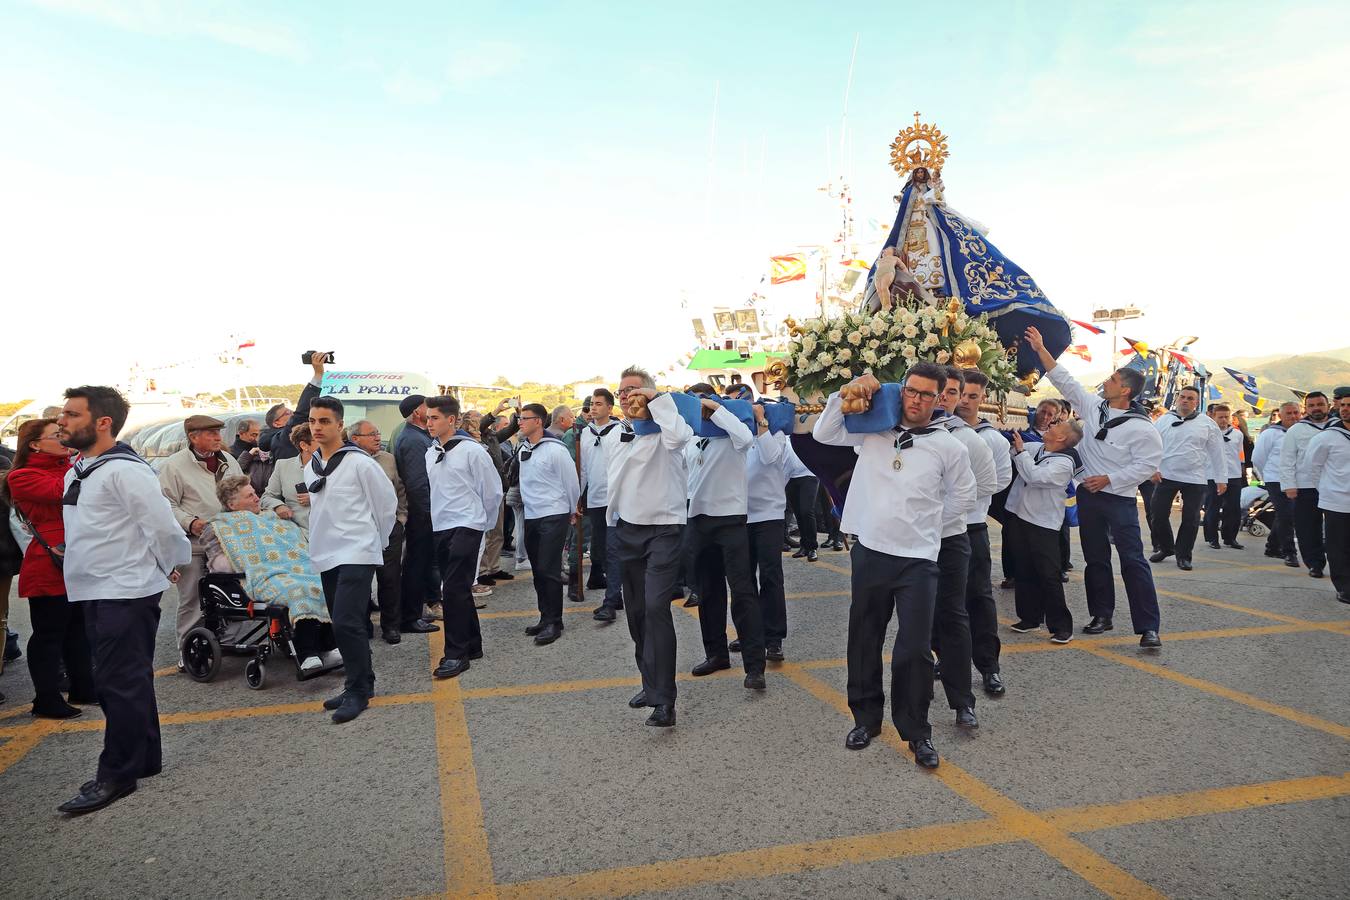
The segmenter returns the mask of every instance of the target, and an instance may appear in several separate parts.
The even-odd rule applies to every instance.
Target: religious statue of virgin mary
[[[947,204],[941,170],[949,154],[946,135],[935,126],[920,122],[916,111],[914,125],[901,131],[891,146],[891,161],[898,174],[907,177],[898,199],[899,207],[895,222],[872,269],[863,302],[863,311],[874,312],[912,294],[916,300],[930,306],[954,298],[962,302],[970,316],[986,314],[1006,347],[1015,346],[1028,325],[1039,327],[1052,354],[1059,355],[1072,341],[1068,318],[1051,304],[1032,278],[988,241],[986,226],[957,212]],[[878,296],[878,284],[891,292],[890,303]],[[1039,368],[1032,354],[1025,362],[1032,368]]]

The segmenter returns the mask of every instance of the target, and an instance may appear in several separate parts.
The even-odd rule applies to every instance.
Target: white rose
[[[867,349],[862,352],[861,356],[864,362],[870,365],[874,365],[878,363],[878,357],[873,349]]]
[[[836,360],[841,363],[849,361],[852,357],[852,352],[853,351],[846,347],[839,350],[836,355]]]
[[[928,349],[935,346],[940,342],[936,334],[930,333],[925,336],[925,337],[921,345],[922,349]]]
[[[901,355],[905,357],[908,360],[913,361],[916,356],[916,352],[914,346],[906,343],[901,350]]]
[[[861,345],[862,340],[862,335],[859,331],[855,330],[848,335],[848,341],[855,346]]]
[[[903,331],[904,336],[908,339],[912,339],[918,336],[918,328],[913,324],[908,324],[904,326]]]
[[[849,379],[853,378],[853,373],[851,369],[843,367],[839,367],[836,371],[837,376],[841,378]]]
[[[809,329],[817,334],[823,333],[825,329],[825,324],[823,320],[819,319],[812,319],[807,322]]]
[[[808,335],[804,337],[801,346],[801,351],[808,354],[814,352],[817,347],[818,342],[814,336]]]
[[[827,339],[832,343],[840,343],[843,339],[843,333],[838,329],[834,329],[828,332]]]
[[[833,364],[834,360],[833,354],[827,351],[820,354],[817,359],[821,366],[827,367]]]
[[[946,363],[950,358],[950,353],[945,349],[938,351],[935,361],[940,364]]]
[[[873,320],[870,329],[872,334],[878,336],[884,335],[887,329],[887,324],[881,317]]]
[[[867,342],[867,347],[874,350],[878,349],[881,345],[879,340],[875,339],[872,339]]]

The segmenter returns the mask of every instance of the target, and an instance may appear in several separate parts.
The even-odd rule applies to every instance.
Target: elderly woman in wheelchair
[[[223,512],[212,518],[200,536],[207,555],[207,573],[200,588],[205,623],[188,634],[183,647],[188,673],[198,681],[209,681],[218,673],[221,647],[253,657],[244,670],[249,687],[262,688],[267,659],[275,649],[296,657],[299,678],[306,679],[341,666],[319,576],[312,569],[306,542],[297,525],[260,510],[260,499],[246,476],[226,476],[216,485]]]

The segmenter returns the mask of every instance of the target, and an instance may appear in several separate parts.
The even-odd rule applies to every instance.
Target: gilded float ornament
[[[926,168],[931,172],[940,171],[949,155],[946,135],[934,125],[920,122],[920,113],[916,110],[914,125],[901,131],[891,145],[891,164],[898,174],[904,175],[917,168]]]

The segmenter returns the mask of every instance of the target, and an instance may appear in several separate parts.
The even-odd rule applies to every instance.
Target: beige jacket
[[[396,458],[389,452],[380,449],[373,457],[390,479],[394,487],[397,498],[397,510],[396,517],[398,522],[406,525],[408,506],[405,487],[397,471]]]
[[[216,492],[216,482],[229,475],[243,475],[237,460],[222,450],[219,454],[222,464],[214,476],[196,457],[190,445],[168,457],[158,475],[162,491],[171,506],[174,517],[186,533],[195,517],[206,520],[222,511]]]

